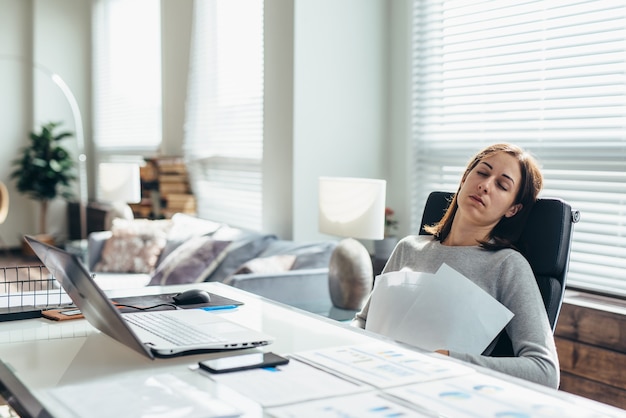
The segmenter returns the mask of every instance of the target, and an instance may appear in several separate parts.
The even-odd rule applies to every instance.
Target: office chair
[[[548,316],[549,322],[554,332],[563,299],[568,268],[573,224],[579,221],[580,213],[563,200],[554,198],[539,198],[529,214],[526,224],[519,240],[516,244],[518,248],[528,261],[534,273]],[[441,219],[453,197],[454,193],[437,191],[429,194],[423,213],[419,235],[429,235],[424,229],[424,225],[433,225]],[[511,342],[504,329],[491,356],[498,357],[513,355]]]

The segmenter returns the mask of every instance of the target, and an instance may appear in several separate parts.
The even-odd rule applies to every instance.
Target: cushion
[[[227,226],[223,226],[212,235],[213,239],[231,241],[232,243],[227,250],[227,255],[215,270],[205,281],[217,281],[222,282],[230,276],[247,261],[258,257],[261,252],[273,241],[278,238],[274,235],[270,235],[257,232],[244,230]]]
[[[226,248],[230,245],[230,241],[215,240],[208,236],[200,236],[192,238],[175,249],[161,262],[152,277],[149,285],[162,285],[181,284],[202,282],[220,263],[227,253]]]
[[[171,226],[171,220],[153,220],[141,219],[127,220],[118,218],[113,220],[112,235],[104,245],[100,260],[94,267],[94,271],[101,272],[134,273],[152,273],[156,265],[158,258],[166,243],[167,232]]]
[[[261,273],[259,274],[277,273],[289,271],[293,265],[296,259],[296,255],[275,255],[277,256],[255,258],[243,264],[234,274],[240,274]]]
[[[335,241],[308,242],[302,243],[286,240],[278,240],[271,243],[258,257],[264,257],[287,254],[296,256],[296,260],[291,268],[292,270],[328,267],[332,253],[337,244]]]
[[[174,250],[183,243],[193,237],[212,234],[220,228],[222,224],[183,213],[176,213],[171,217],[172,226],[168,233],[166,245],[159,258],[158,265]]]

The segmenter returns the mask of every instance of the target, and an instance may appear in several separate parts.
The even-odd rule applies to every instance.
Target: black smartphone
[[[201,368],[211,373],[222,373],[245,370],[249,369],[270,367],[287,364],[289,359],[270,352],[260,353],[251,353],[213,359],[205,360],[198,363]]]

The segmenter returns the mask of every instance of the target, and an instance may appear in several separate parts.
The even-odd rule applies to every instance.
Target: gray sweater
[[[515,250],[507,249],[496,251],[489,251],[477,246],[445,246],[430,236],[408,236],[399,242],[385,267],[383,273],[407,269],[418,272],[435,273],[444,262],[467,277],[514,313],[514,318],[506,325],[506,330],[511,340],[515,357],[489,357],[490,348],[482,355],[473,355],[452,351],[449,356],[550,387],[558,388],[560,379],[558,359],[553,335],[536,281],[530,266],[524,257]],[[355,317],[353,325],[365,328],[370,300]]]

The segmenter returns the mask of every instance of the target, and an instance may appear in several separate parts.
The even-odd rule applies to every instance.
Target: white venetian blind
[[[194,15],[184,148],[193,190],[198,202],[198,216],[224,222],[237,226],[260,230],[262,221],[262,178],[261,167],[263,144],[263,0],[199,0],[194,3]]]
[[[413,128],[414,162],[413,230],[417,230],[426,196],[432,190],[456,190],[462,172],[470,157],[485,145],[498,142],[512,142],[530,150],[542,164],[546,183],[542,196],[561,197],[581,212],[581,221],[575,225],[568,281],[570,286],[626,296],[626,2],[618,0],[567,1],[560,0],[530,1],[526,0],[470,1],[415,0],[414,5],[413,46]]]
[[[155,150],[161,142],[162,134],[161,67],[160,0],[95,0],[93,10],[93,109],[94,141],[98,151],[114,151],[126,149]]]

